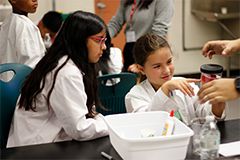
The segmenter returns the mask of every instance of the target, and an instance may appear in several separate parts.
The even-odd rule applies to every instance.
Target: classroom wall
[[[71,0],[67,2],[65,1],[67,0],[40,0],[38,1],[39,5],[36,13],[32,14],[29,15],[29,16],[33,21],[37,21],[37,20],[41,19],[41,18],[44,14],[45,13],[50,10],[54,10],[59,11],[65,13],[74,12],[72,11],[81,10],[92,12],[94,12],[94,0]]]
[[[208,63],[215,63],[223,65],[226,70],[227,62],[230,59],[220,56],[214,56],[212,60],[207,59],[201,55],[201,49],[204,43],[210,40],[219,39],[223,39],[222,29],[216,23],[203,21],[197,18],[191,14],[191,0],[175,0],[175,13],[173,18],[171,27],[169,31],[169,40],[172,46],[174,53],[176,53],[176,58],[175,62],[176,74],[180,74],[193,73],[199,72],[199,68],[201,64]],[[232,57],[231,68],[240,68],[240,55]],[[238,60],[238,62],[235,61]]]

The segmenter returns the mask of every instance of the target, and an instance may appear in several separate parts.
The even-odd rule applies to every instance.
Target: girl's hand
[[[141,71],[139,68],[139,65],[137,64],[133,64],[129,66],[128,69],[129,72],[138,73],[142,72]]]
[[[164,83],[161,88],[164,93],[168,96],[169,96],[169,93],[174,90],[179,90],[185,95],[187,95],[191,97],[195,95],[194,92],[194,88],[188,83],[196,82],[200,82],[200,79],[178,79],[174,80],[171,80]]]

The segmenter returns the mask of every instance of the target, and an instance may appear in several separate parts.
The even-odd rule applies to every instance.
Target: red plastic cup
[[[203,84],[213,80],[216,79],[220,78],[222,77],[223,67],[221,65],[213,64],[203,64],[205,65],[201,65],[200,69],[201,73],[201,82],[202,86]]]

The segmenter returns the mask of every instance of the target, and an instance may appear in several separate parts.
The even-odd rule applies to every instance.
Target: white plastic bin
[[[134,113],[118,114],[105,116],[105,120],[109,128],[109,134],[111,143],[115,149],[124,160],[147,160],[145,159],[158,160],[160,159],[165,160],[182,160],[186,157],[187,149],[190,138],[193,134],[193,131],[183,123],[174,117],[175,125],[174,131],[173,135],[167,136],[161,136],[164,126],[166,120],[169,114],[169,113],[162,111],[158,111],[154,112],[148,112]],[[144,128],[156,131],[154,137],[141,137],[141,132]]]

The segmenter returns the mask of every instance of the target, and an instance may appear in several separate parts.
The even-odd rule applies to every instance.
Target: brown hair
[[[147,33],[139,38],[136,42],[133,49],[133,56],[136,63],[142,66],[144,66],[144,65],[146,61],[148,56],[152,54],[152,52],[156,51],[157,49],[164,48],[166,47],[170,49],[171,53],[172,53],[171,49],[169,44],[165,38],[153,33]],[[142,75],[141,74],[140,81],[140,82],[146,79],[146,76]]]

